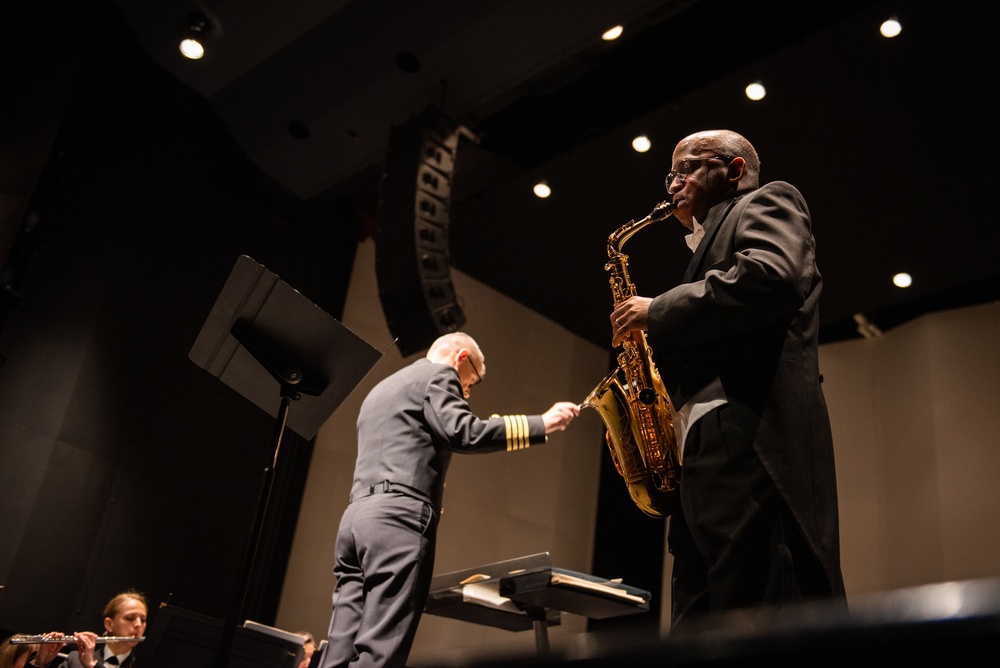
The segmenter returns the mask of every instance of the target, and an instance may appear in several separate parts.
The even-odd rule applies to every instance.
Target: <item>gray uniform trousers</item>
[[[389,492],[375,494],[353,501],[343,515],[337,537],[335,574],[338,579],[333,596],[334,613],[329,627],[329,643],[323,668],[332,668],[348,665],[362,667],[376,666],[388,668],[405,665],[427,597],[433,573],[435,538],[439,517],[430,503],[402,493]]]

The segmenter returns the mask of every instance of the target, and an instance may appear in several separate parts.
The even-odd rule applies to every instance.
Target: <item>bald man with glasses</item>
[[[433,571],[435,542],[446,472],[453,453],[516,451],[543,444],[551,432],[564,430],[579,413],[579,405],[559,401],[541,415],[503,415],[480,420],[472,413],[466,399],[486,373],[485,358],[477,343],[468,334],[457,332],[438,337],[424,357],[386,378],[373,388],[362,404],[357,423],[358,451],[350,502],[342,517],[336,543],[335,586],[328,642],[322,668],[345,666],[404,667],[428,595]]]
[[[656,297],[633,296],[617,306],[610,316],[614,347],[631,331],[645,330],[675,411],[674,422],[683,461],[678,494],[680,505],[671,517],[667,540],[673,561],[671,611],[674,630],[691,629],[703,615],[741,608],[825,598],[844,602],[844,588],[840,565],[839,524],[832,436],[818,368],[818,303],[822,285],[808,207],[799,190],[784,181],[759,185],[760,162],[756,150],[743,136],[725,129],[694,133],[677,143],[665,185],[676,207],[672,215],[690,231],[685,240],[693,253],[682,284]]]

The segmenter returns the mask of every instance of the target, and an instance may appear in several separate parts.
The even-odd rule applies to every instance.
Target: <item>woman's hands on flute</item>
[[[97,663],[94,653],[98,636],[91,632],[76,632],[71,640],[76,644],[81,662],[89,668],[93,668]],[[35,666],[46,666],[54,660],[62,649],[71,639],[60,632],[54,632],[47,635],[54,638],[66,638],[67,642],[59,643],[40,643],[38,651],[30,663]]]

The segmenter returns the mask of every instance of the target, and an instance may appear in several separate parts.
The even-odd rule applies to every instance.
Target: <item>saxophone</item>
[[[597,409],[606,427],[606,440],[616,469],[624,479],[633,502],[645,513],[653,517],[668,517],[675,508],[681,458],[672,423],[673,409],[661,378],[652,360],[652,353],[644,331],[633,331],[626,334],[618,360],[619,368],[611,372],[582,402],[582,406]],[[604,268],[611,273],[610,282],[615,306],[637,293],[628,275],[628,257],[621,250],[625,242],[634,234],[651,223],[658,222],[672,215],[675,205],[664,200],[647,217],[637,222],[630,221],[610,235],[607,245],[608,261]]]

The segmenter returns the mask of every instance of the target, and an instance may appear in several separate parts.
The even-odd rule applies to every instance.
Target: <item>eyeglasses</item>
[[[669,171],[665,180],[665,186],[669,189],[676,178],[686,179],[691,174],[699,168],[701,164],[713,160],[720,160],[727,164],[732,161],[732,157],[718,156],[710,156],[712,157],[687,159],[680,161],[676,170]]]
[[[476,381],[472,385],[477,385],[482,382],[482,378],[475,365],[472,363],[471,356],[467,356],[464,360],[468,361],[471,368],[476,377]]]

